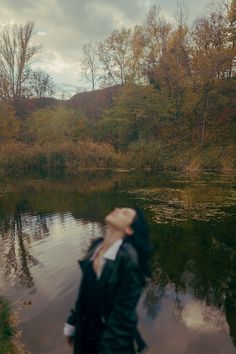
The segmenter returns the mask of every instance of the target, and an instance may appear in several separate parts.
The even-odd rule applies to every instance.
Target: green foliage
[[[49,143],[57,145],[67,141],[75,141],[77,138],[85,136],[86,128],[86,121],[82,114],[72,109],[67,108],[63,106],[59,106],[51,108],[44,109],[34,112],[28,120],[29,128],[29,133],[34,140],[41,144]]]
[[[6,353],[13,354],[14,352],[13,347],[11,342],[14,331],[11,324],[10,323],[10,310],[9,305],[5,299],[1,297],[0,298],[0,353]]]
[[[163,121],[173,118],[173,106],[171,100],[167,99],[167,97],[163,97],[160,92],[156,90],[150,85],[145,86],[131,85],[127,85],[122,89],[120,93],[115,99],[113,106],[105,113],[100,125],[100,130],[102,138],[108,140],[117,148],[125,149],[128,145],[143,139],[147,141],[153,138],[157,138],[159,133],[159,128]]]

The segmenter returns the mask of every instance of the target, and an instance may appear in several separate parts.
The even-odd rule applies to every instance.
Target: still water
[[[103,217],[115,206],[141,206],[146,212],[150,224],[153,247],[152,264],[153,276],[144,292],[138,307],[140,329],[149,347],[148,354],[236,354],[236,188],[236,176],[208,174],[190,176],[177,174],[157,175],[149,173],[139,174],[120,172],[84,174],[72,179],[29,178],[0,180],[0,293],[8,297],[16,310],[20,313],[21,327],[23,331],[23,341],[32,354],[68,354],[73,351],[66,345],[62,333],[63,324],[75,299],[81,275],[77,262],[84,254],[91,240],[102,235],[104,231]]]

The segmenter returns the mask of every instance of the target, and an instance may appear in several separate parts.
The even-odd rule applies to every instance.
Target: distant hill
[[[104,110],[112,105],[114,98],[120,90],[122,86],[118,85],[114,86],[89,92],[85,92],[79,93],[75,95],[71,98],[65,101],[66,106],[84,111],[88,119],[94,120],[98,120]]]
[[[63,101],[60,100],[52,97],[43,97],[41,98],[32,98],[31,100],[32,104],[36,110],[42,108],[44,108],[52,106],[57,105],[63,102]]]
[[[44,97],[40,98],[27,98],[23,99],[16,104],[15,107],[17,116],[22,117],[26,116],[40,109],[44,109],[46,108],[55,106],[61,103],[62,103],[62,101],[52,97]]]
[[[83,111],[88,119],[93,120],[99,119],[103,111],[107,108],[111,107],[113,102],[114,98],[120,90],[121,86],[119,85],[110,87],[93,91],[77,93],[69,99],[65,100],[57,99],[52,97],[32,98],[26,99],[19,102],[16,108],[18,116],[25,116],[32,113],[37,110],[42,109],[48,108],[59,105],[64,105],[67,107],[77,109]]]

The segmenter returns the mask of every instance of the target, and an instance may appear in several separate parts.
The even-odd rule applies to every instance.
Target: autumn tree
[[[161,8],[159,7],[153,6],[148,13],[144,22],[142,26],[143,39],[144,43],[143,60],[143,73],[149,80],[153,80],[155,75],[154,74],[157,65],[162,57],[165,56],[167,47],[168,40],[172,30],[172,26],[165,18],[161,16]]]
[[[188,89],[190,84],[191,74],[190,66],[189,47],[187,38],[188,34],[188,29],[186,25],[180,25],[174,30],[172,32],[167,43],[167,46],[165,51],[160,58],[159,62],[153,70],[153,76],[155,80],[159,86],[161,90],[174,99],[175,103],[175,118],[181,118],[183,114],[183,103],[186,92]]]
[[[91,41],[89,42],[84,44],[82,49],[83,53],[82,63],[81,67],[84,75],[86,79],[90,82],[92,86],[92,90],[94,91],[97,83],[99,82],[99,70],[100,66],[98,58],[98,51],[97,44],[95,44]]]
[[[123,27],[119,30],[114,30],[109,37],[104,40],[104,41],[99,43],[98,51],[99,55],[99,59],[102,65],[103,75],[103,79],[105,83],[112,84],[119,84],[124,85],[127,76],[128,64],[127,66],[130,56],[131,33],[131,29],[127,29]]]
[[[145,39],[142,26],[140,25],[136,25],[132,31],[131,35],[130,50],[130,57],[127,63],[128,68],[126,78],[126,83],[146,84],[147,80],[144,74],[145,60],[144,62],[145,50]]]
[[[146,74],[150,82],[156,88],[175,100],[176,112],[175,114],[176,118],[182,117],[183,113],[183,104],[185,93],[189,86],[189,80],[191,76],[189,58],[188,29],[183,9],[180,5],[177,9],[176,22],[175,27],[169,23],[162,17],[160,8],[154,6],[149,12],[144,23],[143,28],[146,40],[145,57],[145,62]]]
[[[232,50],[232,59],[231,64],[229,70],[229,77],[231,78],[233,73],[235,72],[236,62],[236,0],[232,0],[228,7],[227,6],[228,11],[228,15],[227,17],[229,25],[228,26],[228,40],[230,44],[230,46]]]
[[[1,77],[0,87],[1,99],[16,105],[18,100],[19,100],[27,94],[27,89],[26,84],[29,77],[30,70],[30,65],[33,59],[40,50],[40,46],[38,46],[31,44],[33,34],[34,24],[33,22],[28,22],[24,25],[19,25],[17,24],[6,26],[0,31],[0,79]]]
[[[216,88],[217,81],[228,79],[232,70],[233,53],[232,49],[229,45],[227,33],[228,29],[227,18],[227,13],[219,11],[212,12],[207,16],[197,19],[194,24],[192,35],[193,44],[191,49],[192,55],[191,66],[191,70],[193,78],[193,84],[199,95],[198,110],[202,115],[200,147],[203,148],[205,140],[206,127],[207,123],[207,119],[209,112],[209,105],[212,94]]]

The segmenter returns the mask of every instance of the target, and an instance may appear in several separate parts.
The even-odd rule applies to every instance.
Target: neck
[[[103,245],[104,249],[106,249],[108,248],[119,239],[123,239],[124,238],[124,234],[123,231],[116,229],[111,226],[108,226],[105,232],[105,239],[104,237]]]

